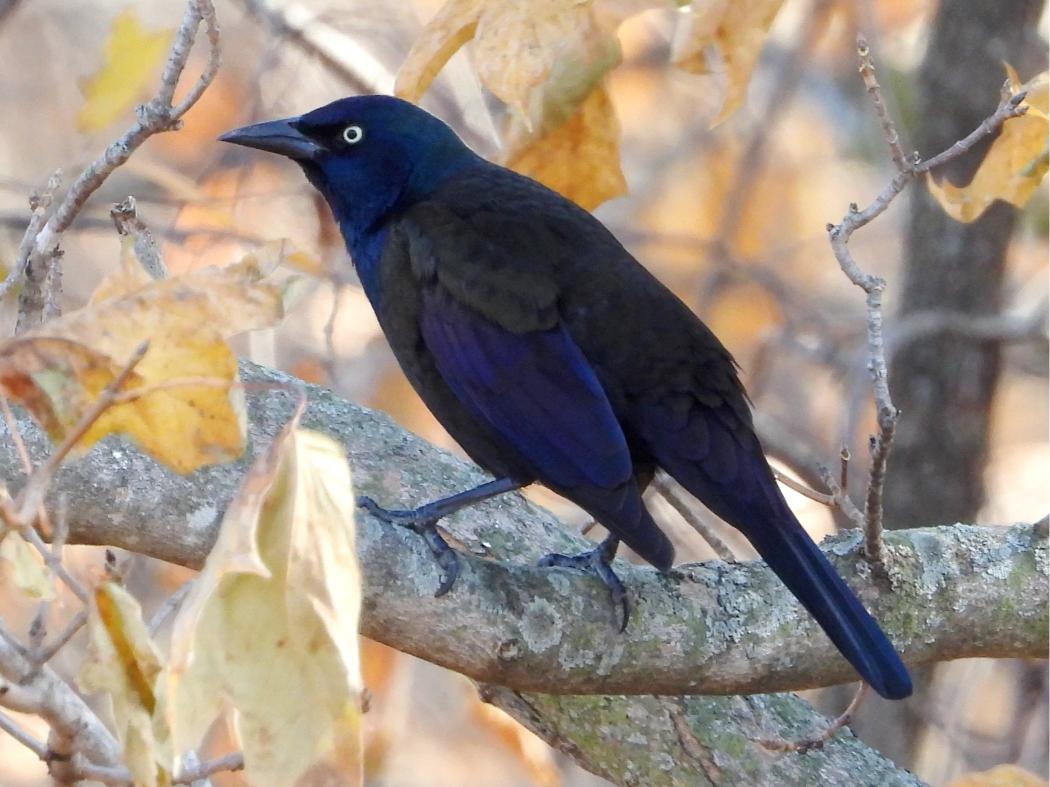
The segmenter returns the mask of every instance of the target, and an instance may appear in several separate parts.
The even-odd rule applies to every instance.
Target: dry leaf
[[[1029,108],[1024,115],[1006,120],[999,135],[992,144],[980,166],[968,186],[958,187],[947,181],[938,184],[929,173],[926,180],[929,191],[946,212],[958,221],[968,223],[978,219],[995,200],[1000,199],[1022,208],[1046,175],[1050,163],[1048,107],[1048,87],[1050,83],[1050,72],[1044,72],[1023,85],[1012,67],[1006,66],[1013,95],[1025,89],[1027,94],[1024,104]]]
[[[626,192],[626,183],[620,166],[619,147],[619,126],[610,99],[603,86],[592,93],[569,120],[543,136],[524,138],[508,157],[505,165],[541,182],[589,210],[607,200]]]
[[[163,709],[163,698],[157,693],[164,685],[158,678],[164,668],[161,658],[143,622],[139,604],[128,592],[112,581],[106,581],[96,589],[90,606],[87,626],[89,639],[88,654],[77,680],[84,691],[105,691],[111,701],[116,732],[123,746],[123,759],[133,774],[136,785],[168,785],[173,767],[171,739]]]
[[[247,781],[265,787],[285,787],[318,779],[333,785],[361,784],[360,671],[357,638],[360,586],[353,540],[354,499],[343,449],[329,437],[297,428],[296,417],[256,463],[223,520],[218,540],[176,620],[172,637],[172,724],[179,750],[195,747],[225,701],[237,709],[237,725],[245,754]]]
[[[535,0],[512,2],[501,0],[449,0],[428,24],[408,56],[397,78],[395,92],[402,97],[417,102],[448,58],[465,43],[473,38],[473,61],[481,82],[514,111],[506,164],[536,178],[589,209],[627,190],[619,164],[619,127],[603,84],[606,76],[621,61],[621,49],[615,31],[625,18],[654,7],[668,5],[667,0]]]
[[[483,84],[505,103],[514,108],[528,126],[543,122],[553,107],[560,123],[572,115],[578,105],[620,60],[620,47],[614,32],[620,18],[595,15],[595,0],[531,0],[527,2],[505,2],[501,0],[449,0],[435,15],[413,47],[399,73],[395,87],[396,95],[417,102],[443,65],[465,43],[474,38],[473,57],[476,69]],[[659,4],[660,0],[652,0],[646,7]]]
[[[83,416],[144,340],[150,341],[149,349],[125,386],[125,390],[148,386],[162,386],[140,398],[114,406],[101,416],[77,446],[84,450],[109,432],[130,434],[146,452],[179,472],[189,472],[203,465],[234,459],[242,452],[244,439],[243,392],[221,384],[237,381],[236,357],[223,339],[248,330],[270,326],[282,319],[294,289],[265,279],[273,256],[249,257],[223,269],[208,268],[163,281],[151,281],[131,255],[124,254],[120,271],[105,280],[86,307],[51,321],[32,332],[0,346],[0,391],[27,407],[55,441],[60,439]],[[215,384],[163,386],[166,381],[203,377]]]
[[[486,0],[448,0],[428,23],[420,36],[414,43],[397,75],[394,89],[397,96],[416,103],[420,100],[436,76],[455,52],[474,36],[478,21],[486,5]]]
[[[751,74],[762,50],[768,31],[784,0],[695,0],[690,13],[684,19],[684,28],[677,38],[673,60],[679,67],[694,73],[711,73],[713,69],[708,53],[712,47],[717,48],[723,62],[727,81],[722,109],[711,125],[717,125],[733,114],[743,102]]]
[[[0,577],[7,579],[32,599],[49,600],[54,598],[54,587],[51,575],[46,567],[40,554],[18,533],[8,529],[0,538]]]
[[[152,75],[163,59],[173,38],[174,30],[146,32],[133,10],[128,9],[114,20],[105,49],[105,64],[83,86],[85,101],[78,114],[77,125],[81,131],[91,132],[103,129],[127,111],[135,102],[144,98]]]
[[[948,787],[1047,787],[1048,781],[1020,767],[1010,764],[998,766],[987,771],[967,774],[957,777],[946,786]]]

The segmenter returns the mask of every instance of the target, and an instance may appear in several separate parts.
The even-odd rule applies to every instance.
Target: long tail
[[[912,694],[912,683],[907,669],[884,633],[784,504],[785,517],[772,526],[754,528],[748,533],[749,539],[765,561],[816,620],[839,650],[873,689],[886,699],[902,699]]]

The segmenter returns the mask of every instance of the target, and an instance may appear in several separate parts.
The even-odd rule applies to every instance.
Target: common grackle
[[[251,125],[225,134],[219,139],[287,156],[297,162],[330,205],[365,290],[394,353],[412,385],[445,428],[495,480],[412,511],[386,511],[368,499],[361,503],[384,519],[411,526],[426,537],[446,572],[440,592],[448,589],[458,570],[457,558],[433,527],[437,519],[467,505],[538,481],[579,505],[610,531],[605,542],[582,556],[551,555],[542,564],[587,568],[598,573],[627,612],[625,590],[609,566],[620,540],[663,572],[673,564],[674,548],[646,510],[641,494],[661,467],[719,516],[740,530],[866,681],[887,699],[910,695],[910,676],[888,639],[800,525],[783,498],[754,431],[749,404],[730,353],[688,307],[639,264],[596,218],[543,185],[476,156],[441,120],[404,101],[382,95],[341,99],[302,116]]]

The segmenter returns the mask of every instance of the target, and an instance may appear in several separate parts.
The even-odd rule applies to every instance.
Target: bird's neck
[[[344,201],[343,194],[325,194],[336,218],[348,250],[363,285],[370,298],[377,294],[378,269],[388,228],[409,207],[432,197],[444,181],[483,160],[456,140],[457,145],[439,155],[431,155],[404,174],[391,170],[384,189],[360,192]],[[391,188],[395,180],[400,180],[396,187]]]

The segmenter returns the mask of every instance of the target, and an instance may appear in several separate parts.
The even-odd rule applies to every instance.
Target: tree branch
[[[359,522],[359,548],[365,579],[363,634],[481,680],[526,690],[566,693],[745,693],[806,688],[851,680],[856,676],[763,563],[683,565],[666,577],[647,567],[621,566],[636,612],[625,636],[615,632],[607,596],[601,584],[575,572],[534,569],[534,560],[547,551],[571,549],[581,543],[549,516],[513,495],[453,516],[445,525],[465,547],[462,574],[452,594],[435,600],[438,572],[422,540],[362,515]],[[1046,542],[1029,526],[984,528],[961,526],[896,533],[888,544],[894,556],[887,587],[877,593],[859,549],[860,533],[850,532],[832,539],[829,555],[883,623],[908,662],[917,663],[972,656],[1038,656],[1046,650]],[[69,496],[69,541],[110,544],[191,566],[200,565],[212,541],[216,520],[237,487],[244,464],[221,466],[179,478],[112,438],[81,461],[72,462],[57,475],[54,493]],[[480,472],[402,431],[384,416],[344,402],[324,389],[310,386],[306,425],[327,432],[347,446],[358,491],[390,504],[409,505],[472,486],[482,478]],[[271,391],[249,395],[253,447],[267,445],[294,407],[294,395]],[[10,441],[3,441],[0,464],[9,485],[23,473]],[[296,382],[280,373],[245,366],[246,381]],[[30,448],[38,453],[46,447],[38,430],[26,430]]]
[[[871,375],[879,432],[871,438],[871,462],[864,515],[866,539],[865,552],[874,565],[884,567],[882,534],[883,522],[883,500],[887,463],[899,413],[891,398],[889,387],[884,334],[882,298],[886,283],[883,278],[863,271],[854,259],[848,246],[852,234],[882,214],[913,178],[962,155],[980,140],[997,131],[1008,119],[1022,115],[1027,111],[1024,92],[1011,96],[1008,83],[1004,86],[999,106],[974,131],[939,154],[925,161],[905,159],[897,130],[885,107],[867,43],[863,36],[858,36],[857,43],[861,75],[881,123],[897,172],[871,204],[862,210],[854,203],[840,223],[826,225],[832,250],[843,273],[866,294],[868,352],[868,368]]]
[[[575,747],[586,767],[613,775],[624,757],[634,764],[622,774],[644,767],[666,775],[650,784],[696,784],[695,757],[662,772],[660,763],[682,754],[681,734],[664,701],[646,697],[552,697],[518,692],[727,693],[766,691],[822,685],[852,679],[850,669],[762,563],[683,565],[666,577],[648,568],[620,565],[636,610],[626,635],[616,634],[605,588],[588,577],[571,571],[532,568],[540,554],[581,544],[550,516],[516,496],[507,496],[456,515],[445,524],[465,549],[462,574],[450,595],[433,599],[439,574],[425,545],[415,535],[361,516],[357,544],[364,576],[362,634],[482,680],[512,687],[494,691],[493,698],[557,745]],[[1046,532],[1033,527],[981,528],[961,526],[892,534],[891,593],[854,581],[910,662],[969,656],[1041,655],[1047,648]],[[58,472],[53,493],[69,499],[69,537],[72,542],[112,544],[186,565],[199,567],[213,540],[218,519],[239,484],[246,460],[177,477],[112,436]],[[408,505],[472,486],[483,478],[480,471],[408,434],[382,415],[345,402],[323,388],[306,386],[309,402],[304,424],[332,435],[347,447],[358,491],[391,504]],[[739,697],[696,697],[679,700],[700,747],[719,750],[719,769],[743,777],[751,767],[768,767],[770,755],[757,740],[810,737],[827,722],[797,697],[752,698],[761,720],[743,717]],[[915,784],[865,747],[840,735],[822,752],[784,755],[781,767],[805,780],[809,768],[864,768],[888,784]],[[296,404],[297,394],[249,385],[250,443],[256,451],[270,443]],[[649,717],[661,719],[642,746],[607,747],[608,735],[596,733],[612,719],[633,720],[634,730]],[[856,531],[834,539],[830,555],[847,577],[868,576]],[[0,472],[12,490],[25,480],[12,440],[0,438]],[[300,384],[286,375],[244,363],[241,374],[247,383]],[[42,433],[24,415],[18,421],[37,460],[50,449]],[[751,742],[731,759],[720,745],[730,739]],[[674,773],[689,766],[692,780],[675,780]]]

